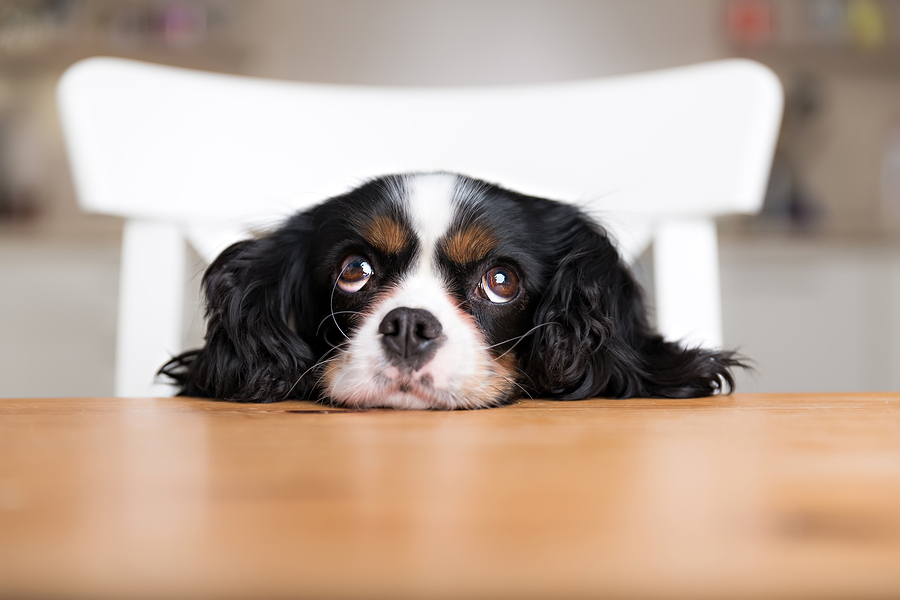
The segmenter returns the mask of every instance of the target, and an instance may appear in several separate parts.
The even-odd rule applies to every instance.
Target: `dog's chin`
[[[363,409],[386,408],[412,410],[440,410],[477,409],[497,406],[507,403],[510,397],[508,393],[502,395],[492,394],[455,394],[449,390],[435,389],[428,376],[417,378],[405,374],[398,377],[377,376],[366,384],[356,387],[351,394],[337,394],[334,389],[327,395],[329,404],[354,409]]]
[[[414,410],[452,410],[458,408],[465,408],[464,404],[450,394],[438,391],[409,378],[403,378],[392,380],[379,378],[383,381],[373,382],[371,388],[360,390],[357,394],[347,397],[331,397],[331,403],[345,407],[358,409],[381,408],[388,408]]]
[[[385,408],[415,410],[452,410],[455,406],[440,399],[408,392],[396,391],[384,391],[374,395],[362,401],[345,401],[339,403],[345,407],[361,409],[366,408]]]

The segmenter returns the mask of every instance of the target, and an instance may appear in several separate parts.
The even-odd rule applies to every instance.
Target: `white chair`
[[[123,243],[115,393],[127,397],[161,392],[151,386],[157,368],[182,347],[182,308],[185,280],[185,239],[208,260],[248,232],[347,189],[371,176],[397,172],[443,170],[464,173],[526,193],[577,203],[610,226],[628,260],[634,259],[653,241],[655,306],[659,328],[670,338],[714,346],[722,345],[715,217],[727,213],[755,213],[761,204],[781,116],[782,94],[778,80],[770,70],[751,61],[731,60],[617,78],[528,86],[469,88],[385,88],[279,82],[200,72],[110,58],[92,58],[76,64],[64,74],[58,88],[59,108],[79,200],[84,210],[126,217]]]

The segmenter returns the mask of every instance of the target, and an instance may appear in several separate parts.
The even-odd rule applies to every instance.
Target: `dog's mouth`
[[[402,370],[392,366],[386,369],[377,379],[377,385],[379,391],[374,399],[369,402],[373,406],[384,402],[383,406],[397,407],[399,405],[407,406],[411,408],[431,408],[442,409],[453,408],[453,403],[447,392],[439,390],[435,387],[433,376],[429,373],[414,372],[406,369]]]
[[[392,388],[404,393],[411,393],[417,389],[429,390],[434,391],[434,380],[432,374],[421,370],[415,371],[409,368],[400,368],[391,365],[385,368],[378,378],[378,383],[385,388]]]

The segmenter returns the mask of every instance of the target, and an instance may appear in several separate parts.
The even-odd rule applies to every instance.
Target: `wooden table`
[[[511,407],[468,412],[343,412],[304,402],[246,405],[188,399],[126,399],[104,398],[0,400],[0,597],[318,597],[512,597],[900,597],[900,393],[747,395],[680,401],[647,400],[527,401]]]

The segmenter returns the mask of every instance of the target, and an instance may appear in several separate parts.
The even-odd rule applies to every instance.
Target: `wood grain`
[[[741,395],[680,401],[652,400],[527,401],[511,407],[467,412],[348,412],[302,402],[249,406],[192,399],[126,399],[104,398],[0,400],[0,597],[209,597],[538,598],[585,597],[900,597],[900,393]]]

